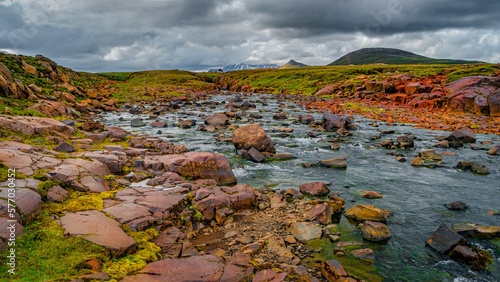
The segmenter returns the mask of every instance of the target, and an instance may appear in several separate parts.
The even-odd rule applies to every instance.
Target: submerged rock
[[[463,236],[469,237],[480,238],[491,238],[500,237],[500,226],[487,226],[470,223],[457,223],[452,226],[453,230],[454,230],[459,234]]]
[[[476,269],[486,269],[493,261],[490,254],[486,251],[475,249],[465,246],[460,245],[456,246],[450,254],[450,257],[455,260],[463,262],[472,266]]]
[[[385,224],[379,222],[365,221],[362,226],[361,232],[363,237],[364,238],[370,241],[373,241],[380,242],[389,240],[391,238],[391,234],[389,230]]]
[[[451,229],[443,222],[427,242],[427,245],[438,252],[442,254],[447,254],[453,250],[456,246],[461,245],[465,245],[467,242],[467,240],[459,234]]]
[[[448,209],[453,210],[464,210],[468,208],[466,204],[467,203],[465,203],[461,201],[455,201],[446,205]]]
[[[333,159],[326,160],[322,160],[318,161],[317,165],[319,166],[331,168],[346,168],[347,166],[347,162],[346,157],[342,157]]]

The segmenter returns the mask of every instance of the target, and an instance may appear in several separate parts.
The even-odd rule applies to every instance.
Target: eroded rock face
[[[233,132],[232,142],[237,150],[249,150],[253,147],[260,152],[264,152],[275,153],[276,151],[273,144],[272,140],[268,136],[260,125],[256,124],[253,124],[240,127]]]
[[[144,164],[146,168],[159,169],[164,169],[168,171],[174,172],[184,177],[189,177],[195,179],[215,179],[219,185],[228,185],[237,183],[236,179],[225,155],[205,152],[190,152],[185,154],[176,155],[146,156],[144,160]]]
[[[135,240],[124,232],[119,223],[96,210],[91,210],[75,213],[68,213],[60,219],[61,224],[65,231],[65,235],[78,236],[84,236],[83,239],[104,247],[110,250],[111,254],[116,257],[123,256],[135,252],[136,246]]]

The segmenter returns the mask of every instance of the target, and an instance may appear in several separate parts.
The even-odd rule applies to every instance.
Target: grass
[[[64,236],[64,229],[51,219],[48,210],[42,210],[41,214],[30,225],[26,226],[24,235],[17,239],[15,248],[17,259],[16,274],[12,275],[8,273],[8,269],[6,256],[0,256],[0,281],[68,281],[78,276],[90,273],[91,272],[83,267],[85,261],[95,258],[106,259],[103,253],[105,249],[82,239],[77,237],[68,237]]]
[[[241,87],[247,85],[253,88],[259,88],[268,93],[276,93],[287,92],[293,94],[302,94],[309,95],[314,93],[326,85],[337,83],[360,83],[365,79],[381,81],[398,73],[411,75],[420,78],[432,75],[446,75],[449,82],[466,76],[477,75],[498,75],[500,70],[500,66],[491,64],[459,65],[444,65],[373,65],[351,66],[317,67],[309,67],[290,69],[268,69],[246,70],[224,73],[223,78],[224,82],[233,86],[237,86]],[[215,79],[214,74],[204,74],[200,74],[208,79]]]

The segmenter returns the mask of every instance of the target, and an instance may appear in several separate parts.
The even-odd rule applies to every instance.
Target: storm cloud
[[[53,59],[61,64],[77,70],[92,71],[127,71],[153,69],[175,69],[202,70],[237,63],[274,63],[283,64],[292,59],[311,65],[324,65],[349,52],[365,47],[380,47],[397,48],[432,57],[478,60],[495,63],[500,62],[500,36],[499,32],[500,1],[433,0],[318,0],[312,1],[294,0],[280,1],[258,0],[154,0],[139,1],[121,0],[48,0],[44,1],[24,0],[0,0],[0,51],[29,55],[42,54]]]

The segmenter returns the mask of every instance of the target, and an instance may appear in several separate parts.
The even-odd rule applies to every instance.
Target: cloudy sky
[[[495,0],[302,0],[134,0],[0,0],[0,51],[28,55],[42,54],[65,66],[78,70],[95,72],[104,71],[131,71],[153,69],[173,69],[202,70],[237,63],[272,63],[283,64],[292,59],[311,65],[326,65],[349,52],[365,47],[383,47],[403,49],[430,57],[478,60],[494,63],[500,62],[500,1]]]

